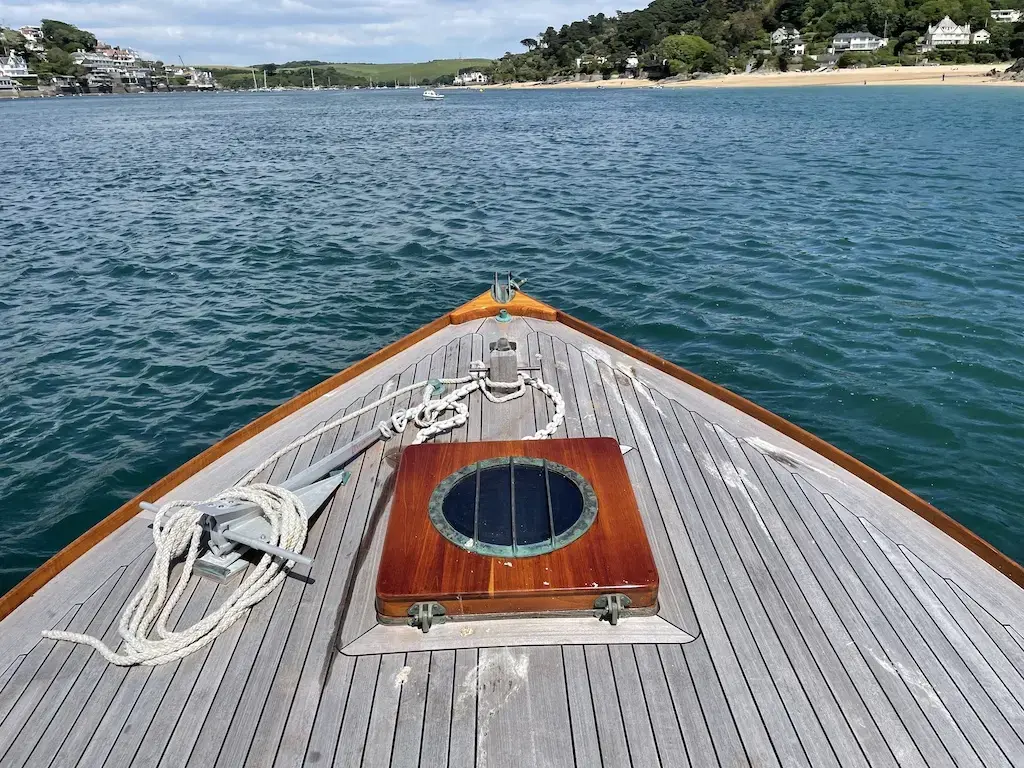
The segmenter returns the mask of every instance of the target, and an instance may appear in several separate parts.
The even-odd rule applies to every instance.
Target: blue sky
[[[130,46],[166,62],[176,61],[180,54],[188,63],[247,64],[304,59],[334,61],[393,62],[462,57],[498,57],[508,50],[519,51],[521,38],[534,36],[549,25],[556,27],[598,12],[614,13],[617,7],[604,0],[372,0],[76,0],[3,0],[0,4],[0,23],[8,26],[37,25],[42,17],[62,20],[92,31],[104,42]],[[634,1],[618,5],[624,11],[642,6]]]

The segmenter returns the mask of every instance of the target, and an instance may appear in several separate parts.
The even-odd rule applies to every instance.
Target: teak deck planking
[[[113,637],[111,628],[151,557],[147,519],[138,515],[4,619],[0,636],[0,765],[477,765],[718,765],[957,766],[1024,765],[1024,597],[1019,587],[890,492],[788,434],[654,364],[548,314],[523,317],[501,326],[483,316],[460,325],[442,324],[236,444],[172,492],[194,498],[230,484],[269,450],[392,387],[465,368],[497,335],[509,334],[567,401],[564,437],[604,436],[635,449],[623,458],[661,578],[658,617],[637,620],[690,630],[671,642],[658,632],[624,642],[577,628],[560,643],[546,620],[543,648],[510,630],[485,637],[393,627],[402,640],[357,657],[340,652],[374,637],[373,588],[390,511],[397,445],[409,445],[410,432],[361,456],[350,468],[353,476],[314,521],[309,540],[317,559],[307,579],[299,572],[206,650],[165,667],[121,669],[106,666],[90,650],[39,639],[38,630],[53,625]],[[519,438],[548,421],[548,403],[532,395],[503,410],[475,396],[470,401],[470,422],[442,443]],[[281,460],[266,476],[278,482],[391,412],[386,407]],[[206,612],[230,589],[197,580],[179,611],[182,622]]]

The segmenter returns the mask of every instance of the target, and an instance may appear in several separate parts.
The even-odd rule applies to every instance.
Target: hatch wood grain
[[[377,581],[377,610],[385,618],[404,618],[413,602],[439,601],[450,616],[590,610],[597,596],[611,592],[628,595],[634,609],[653,607],[657,602],[658,574],[618,443],[610,438],[539,441],[503,441],[412,446],[405,451],[399,469],[394,500]],[[525,558],[488,557],[455,545],[441,536],[428,517],[428,505],[435,486],[457,470],[488,458],[525,456],[548,459],[577,471],[592,484],[598,500],[598,514],[591,528],[577,540],[553,552]]]

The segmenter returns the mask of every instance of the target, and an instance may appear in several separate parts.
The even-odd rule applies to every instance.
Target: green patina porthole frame
[[[428,508],[429,517],[436,530],[448,541],[464,550],[486,556],[506,558],[523,558],[546,554],[561,549],[577,540],[589,530],[595,521],[598,513],[597,496],[591,484],[578,472],[564,465],[547,459],[519,456],[506,456],[482,460],[461,468],[445,478],[437,485],[431,495]],[[513,545],[494,544],[471,539],[454,528],[444,516],[443,504],[448,494],[461,480],[482,470],[511,465],[516,466],[529,466],[543,468],[561,475],[575,485],[582,497],[582,511],[575,523],[562,533],[540,542],[528,544],[515,544],[513,528]],[[480,510],[474,509],[474,520],[478,515]]]

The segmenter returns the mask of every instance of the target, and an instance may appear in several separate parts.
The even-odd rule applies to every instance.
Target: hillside
[[[1024,24],[997,23],[990,18],[990,0],[655,0],[645,9],[608,16],[600,13],[520,41],[526,53],[508,53],[495,63],[492,73],[497,82],[539,80],[553,77],[600,73],[607,77],[634,64],[662,75],[744,70],[748,65],[781,69],[818,66],[811,58],[793,58],[786,47],[772,44],[769,34],[783,26],[799,32],[808,55],[824,53],[835,33],[868,32],[888,38],[888,45],[874,54],[849,54],[839,66],[921,63],[915,43],[928,27],[948,15],[959,24],[970,23],[972,28],[987,27],[992,36],[989,44],[943,48],[928,53],[931,61],[994,63],[1024,55]],[[999,8],[1024,5],[1024,0],[1000,1]]]
[[[258,64],[251,67],[211,67],[218,81],[226,88],[246,88],[252,85],[252,68],[257,72],[258,80],[261,85],[266,71],[268,86],[310,86],[310,68],[312,68],[318,85],[367,86],[372,82],[376,84],[393,85],[396,81],[400,85],[420,85],[448,83],[462,70],[479,69],[490,69],[495,62],[488,59],[446,59],[417,63],[372,64],[366,63],[329,63],[318,61],[296,61],[283,64]]]

